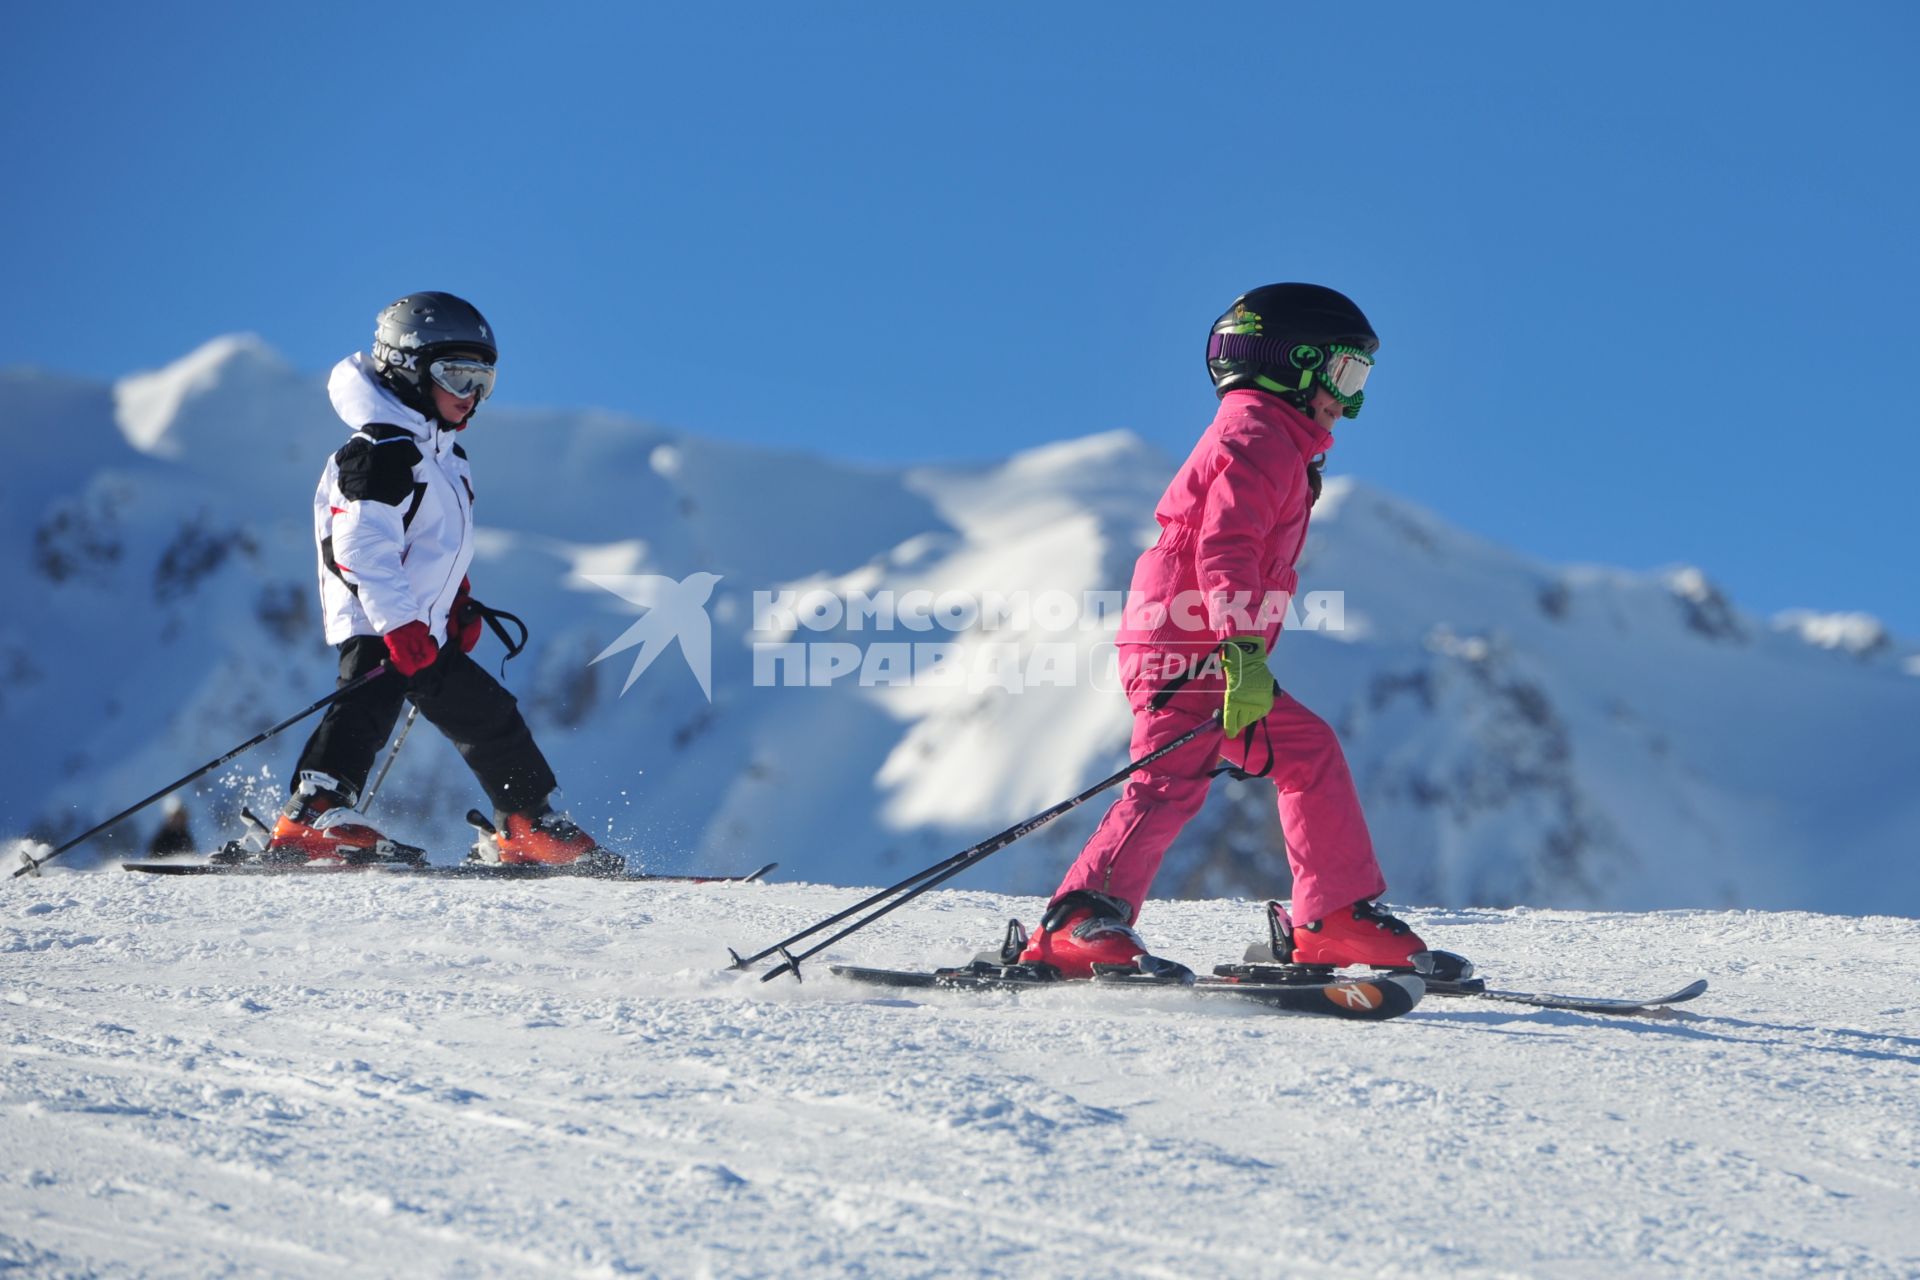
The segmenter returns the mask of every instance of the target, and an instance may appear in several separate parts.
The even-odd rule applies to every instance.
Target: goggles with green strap
[[[1356,418],[1364,398],[1363,389],[1373,366],[1373,359],[1359,348],[1338,344],[1322,346],[1253,334],[1213,333],[1209,340],[1208,359],[1243,361],[1254,366],[1259,374],[1257,381],[1270,390],[1283,393],[1306,391],[1317,381],[1342,405],[1345,417]]]
[[[1373,366],[1372,358],[1357,349],[1337,345],[1329,348],[1325,367],[1317,372],[1321,383],[1342,406],[1349,418],[1355,416],[1364,398],[1363,389]]]

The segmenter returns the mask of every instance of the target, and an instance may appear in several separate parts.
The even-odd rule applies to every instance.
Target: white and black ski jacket
[[[358,352],[334,366],[327,385],[334,409],[352,430],[352,439],[328,459],[314,498],[314,528],[318,547],[320,591],[327,643],[337,645],[356,635],[384,635],[414,620],[425,623],[438,641],[446,641],[448,612],[472,558],[474,497],[468,461],[454,433],[405,406],[378,380],[367,357]]]

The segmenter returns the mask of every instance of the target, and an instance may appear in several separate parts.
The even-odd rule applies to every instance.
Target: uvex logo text
[[[417,354],[403,351],[383,342],[376,341],[374,348],[376,359],[390,366],[408,370],[417,370]]]

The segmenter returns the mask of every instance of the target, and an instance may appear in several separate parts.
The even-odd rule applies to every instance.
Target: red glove
[[[483,617],[478,607],[474,605],[470,595],[470,579],[464,576],[449,613],[448,628],[450,642],[457,638],[462,653],[471,653],[480,640],[483,630]]]
[[[404,675],[410,677],[431,666],[438,656],[438,645],[425,623],[416,620],[407,623],[382,637],[396,668]]]

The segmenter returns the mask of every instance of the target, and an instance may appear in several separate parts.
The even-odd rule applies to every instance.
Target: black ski
[[[1444,997],[1473,997],[1563,1011],[1624,1015],[1644,1013],[1697,998],[1708,989],[1707,979],[1700,979],[1667,995],[1645,999],[1573,996],[1489,988],[1483,979],[1472,976],[1472,965],[1447,952],[1427,953],[1434,964],[1434,972],[1421,975],[1427,994]],[[1324,969],[1299,964],[1249,963],[1216,966],[1215,975],[1259,983],[1312,985],[1329,981],[1333,975]]]
[[[1220,977],[1166,976],[1134,972],[1103,973],[1086,982],[1067,981],[1046,966],[995,963],[982,959],[964,967],[921,971],[905,971],[834,964],[830,972],[853,981],[891,987],[997,991],[1088,987],[1099,990],[1180,990],[1199,997],[1245,999],[1283,1011],[1379,1022],[1405,1014],[1419,1002],[1425,988],[1420,978],[1412,975],[1381,975],[1368,978],[1274,984]]]
[[[367,874],[440,879],[505,880],[574,879],[624,883],[757,883],[779,866],[771,862],[745,875],[689,875],[621,872],[606,874],[557,866],[471,862],[445,865],[391,861],[370,861],[357,863],[290,864],[282,865],[247,862],[220,863],[122,862],[122,868],[130,872],[174,876],[225,875],[263,877],[318,877]]]
[[[1709,983],[1701,978],[1667,995],[1647,999],[1571,996],[1490,988],[1475,973],[1472,962],[1459,954],[1441,950],[1425,950],[1412,957],[1427,993],[1439,996],[1474,997],[1547,1009],[1601,1014],[1624,1015],[1641,1014],[1694,999],[1706,991]],[[1333,981],[1335,969],[1294,962],[1294,925],[1282,902],[1270,901],[1266,904],[1267,942],[1250,945],[1241,964],[1215,966],[1215,977],[1256,983],[1313,985]],[[1374,970],[1374,977],[1397,971]]]
[[[1475,997],[1549,1009],[1604,1014],[1638,1014],[1689,1001],[1706,992],[1709,982],[1702,978],[1667,995],[1646,999],[1570,996],[1488,988],[1480,978],[1455,983],[1428,981],[1427,988],[1433,995]]]

